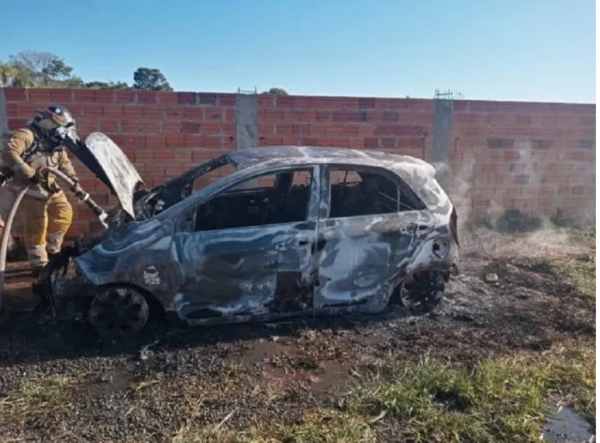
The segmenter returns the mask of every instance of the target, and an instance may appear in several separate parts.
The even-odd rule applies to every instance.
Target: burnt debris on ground
[[[97,339],[84,323],[47,321],[42,324],[29,308],[35,301],[15,264],[7,277],[7,304],[13,308],[0,327],[0,431],[7,441],[133,441],[140,442],[241,441],[333,442],[403,441],[503,441],[538,441],[543,432],[544,405],[561,401],[595,426],[595,295],[582,276],[595,268],[594,237],[569,238],[568,247],[554,247],[548,238],[543,245],[529,234],[513,237],[482,231],[465,241],[461,258],[461,274],[452,280],[442,308],[424,317],[409,317],[397,306],[382,315],[299,320],[286,322],[165,330],[158,325],[135,337],[115,342]],[[510,384],[495,392],[501,373],[510,375]],[[423,389],[417,392],[401,380],[411,380]],[[489,273],[497,274],[497,281],[485,281]]]

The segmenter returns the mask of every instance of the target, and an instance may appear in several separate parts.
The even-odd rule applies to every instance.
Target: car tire
[[[92,301],[88,313],[88,318],[95,331],[101,336],[117,336],[134,335],[141,331],[146,325],[149,319],[150,311],[148,303],[144,295],[140,291],[133,287],[125,286],[111,286],[100,289]]]
[[[442,303],[444,296],[446,279],[444,273],[437,271],[420,271],[409,275],[401,282],[399,289],[399,298],[402,305],[411,315],[424,315],[434,311]]]

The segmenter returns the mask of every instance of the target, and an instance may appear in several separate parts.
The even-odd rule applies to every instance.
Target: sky
[[[235,92],[239,89],[264,91],[272,87],[282,87],[291,94],[432,98],[436,89],[458,93],[469,99],[595,103],[595,0],[173,0],[169,2],[153,0],[63,0],[53,3],[38,0],[16,1],[0,0],[2,36],[0,40],[0,61],[22,50],[48,51],[59,55],[85,80],[133,81],[133,72],[141,66],[161,69],[175,91]]]

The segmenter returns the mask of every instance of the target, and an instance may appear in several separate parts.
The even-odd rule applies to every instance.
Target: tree
[[[276,87],[273,87],[269,89],[268,93],[272,95],[288,95],[287,91],[284,90],[284,89]]]
[[[54,86],[60,86],[64,84],[75,84],[79,83],[77,78],[72,76],[73,68],[67,64],[63,59],[54,54],[47,52],[31,51],[23,51],[11,56],[8,65],[18,72],[14,77],[13,83],[18,86],[27,87]]]
[[[56,57],[50,61],[48,65],[44,67],[41,71],[45,83],[48,84],[54,81],[63,81],[68,80],[71,76],[73,68],[67,65],[62,59]]]
[[[54,85],[58,87],[73,88],[83,88],[85,87],[85,83],[83,79],[78,76],[71,76],[71,77],[59,83],[58,83]]]
[[[109,88],[112,89],[120,90],[125,89],[130,89],[130,87],[128,83],[119,81],[115,82],[111,81],[109,81]]]
[[[129,85],[125,82],[116,82],[110,81],[106,82],[100,81],[94,81],[90,82],[86,82],[84,86],[85,88],[98,89],[129,89]]]
[[[0,87],[25,87],[30,86],[33,82],[30,72],[18,66],[13,65],[9,63],[0,63]]]
[[[167,91],[171,91],[173,90],[165,77],[159,69],[140,67],[135,71],[133,89],[158,91],[160,90]]]

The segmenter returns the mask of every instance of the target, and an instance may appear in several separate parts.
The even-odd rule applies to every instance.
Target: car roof
[[[251,148],[235,151],[228,154],[230,162],[239,170],[259,165],[265,163],[272,164],[299,165],[313,163],[345,163],[354,164],[359,163],[366,166],[374,166],[400,168],[404,165],[412,169],[416,166],[424,167],[431,166],[422,160],[409,156],[370,150],[362,150],[328,147],[294,146],[274,146],[276,147]]]

